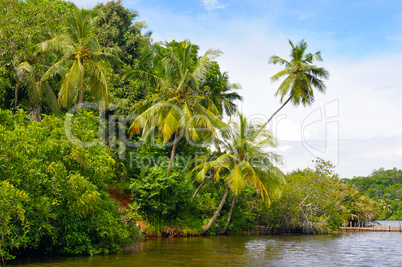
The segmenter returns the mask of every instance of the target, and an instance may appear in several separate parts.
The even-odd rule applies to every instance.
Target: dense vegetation
[[[378,219],[383,220],[383,219],[394,220],[402,220],[402,170],[395,169],[385,170],[381,168],[373,171],[368,177],[355,177],[351,179],[343,179],[343,182],[348,184],[355,185],[358,190],[367,196],[379,202],[378,210],[379,214]]]
[[[96,146],[89,148],[83,148],[75,145],[66,137],[63,119],[47,115],[40,123],[30,121],[21,110],[12,115],[10,111],[4,110],[0,112],[0,154],[0,174],[2,186],[0,193],[2,254],[7,258],[19,251],[30,250],[78,254],[85,253],[92,254],[114,252],[123,244],[130,244],[138,235],[133,219],[126,210],[118,210],[115,203],[109,198],[107,185],[113,183],[118,172],[113,158],[105,146]],[[74,119],[73,126],[74,134],[84,141],[97,139],[97,119],[92,113],[84,113]]]
[[[144,32],[145,22],[136,21],[139,13],[128,10],[118,2],[101,3],[91,10],[79,9],[72,4],[59,0],[0,0],[0,141],[0,249],[2,260],[35,253],[92,254],[115,252],[144,235],[174,235],[221,234],[231,231],[254,229],[258,223],[275,232],[325,233],[336,229],[345,223],[368,221],[376,216],[375,203],[352,187],[340,182],[330,163],[319,159],[315,169],[298,170],[286,175],[275,166],[282,158],[273,152],[277,141],[264,125],[255,125],[237,111],[236,101],[243,99],[239,93],[240,85],[230,83],[228,74],[221,71],[218,63],[213,59],[222,53],[211,49],[199,56],[199,47],[189,41],[153,42],[150,32]],[[315,60],[322,61],[320,53],[307,53],[307,43],[302,41],[295,46],[292,41],[290,61],[274,56],[270,62],[286,66],[271,79],[285,78],[277,93],[285,101],[280,109],[288,103],[308,105],[313,102],[315,89],[324,93],[328,71],[313,64]]]

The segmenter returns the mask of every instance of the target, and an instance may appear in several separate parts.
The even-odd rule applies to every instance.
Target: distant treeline
[[[347,184],[355,185],[358,190],[374,200],[379,202],[379,214],[377,219],[381,220],[385,219],[392,220],[402,220],[402,170],[396,168],[387,170],[382,168],[373,171],[368,177],[361,176],[350,179],[342,179],[343,182]]]

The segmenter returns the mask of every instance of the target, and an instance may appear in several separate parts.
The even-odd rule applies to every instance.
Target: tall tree
[[[229,76],[227,72],[221,72],[218,63],[214,61],[212,69],[209,72],[205,81],[201,86],[203,90],[205,95],[211,97],[218,109],[222,115],[232,116],[237,113],[237,108],[236,101],[242,101],[243,97],[236,91],[241,89],[241,85],[236,83],[229,83]]]
[[[275,111],[271,117],[267,120],[266,124],[268,124],[272,119],[287,103],[291,102],[295,105],[303,104],[304,106],[311,105],[314,101],[314,88],[321,92],[325,92],[326,87],[322,80],[323,79],[328,79],[329,73],[324,68],[313,65],[313,61],[322,61],[320,50],[314,54],[310,53],[306,53],[307,48],[307,44],[303,39],[296,45],[290,40],[288,41],[291,46],[290,60],[289,61],[275,55],[270,58],[269,63],[274,65],[279,64],[284,66],[285,68],[271,77],[271,81],[276,81],[285,76],[284,80],[280,85],[275,94],[275,96],[280,95],[282,104],[279,109]],[[287,99],[284,103],[283,101],[287,95]]]
[[[139,21],[139,14],[134,10],[130,10],[123,6],[120,1],[111,1],[104,4],[99,4],[94,8],[100,10],[104,14],[99,21],[99,27],[96,34],[100,45],[105,49],[104,51],[114,55],[122,61],[124,65],[118,68],[114,68],[108,72],[108,87],[110,88],[111,98],[116,106],[116,112],[127,115],[130,113],[130,107],[133,102],[144,99],[147,95],[149,89],[142,79],[128,80],[120,79],[125,74],[135,69],[140,70],[148,70],[148,61],[142,59],[142,54],[151,40],[151,32],[145,31],[146,25],[145,21]]]
[[[43,58],[33,58],[32,55],[36,44],[59,34],[65,20],[65,11],[69,9],[70,4],[61,0],[52,0],[51,2],[46,0],[28,0],[24,1],[18,0],[0,0],[0,71],[1,75],[0,80],[0,106],[3,108],[21,108],[28,110],[30,107],[28,91],[23,89],[16,72],[21,63],[28,61],[39,75],[43,75]]]
[[[38,45],[39,51],[44,52],[50,51],[54,52],[61,53],[62,58],[51,66],[42,77],[43,81],[53,78],[58,75],[62,76],[61,83],[61,87],[59,93],[59,100],[62,106],[69,107],[75,102],[82,103],[84,95],[84,90],[87,89],[95,101],[105,101],[107,108],[109,99],[109,93],[106,78],[106,71],[105,66],[110,63],[118,64],[120,61],[111,54],[102,52],[102,48],[95,37],[95,33],[98,26],[99,11],[80,9],[74,6],[68,14],[66,30],[64,34],[57,36]]]
[[[197,141],[210,135],[215,133],[215,127],[219,127],[223,125],[219,117],[217,109],[211,100],[205,97],[199,95],[199,84],[205,77],[211,66],[211,58],[220,54],[220,51],[209,49],[203,56],[196,60],[194,54],[194,46],[188,41],[184,41],[173,45],[167,44],[163,46],[157,45],[153,48],[158,62],[149,72],[135,72],[141,76],[155,80],[160,91],[155,98],[144,101],[143,105],[149,107],[137,117],[133,122],[130,128],[130,134],[139,133],[141,128],[143,129],[142,136],[147,137],[156,130],[162,135],[165,144],[172,139],[173,145],[169,164],[167,172],[170,172],[174,158],[177,144],[181,136],[185,136],[193,141]]]
[[[240,84],[235,83],[231,84],[229,81],[229,76],[227,72],[222,72],[224,73],[219,73],[218,77],[219,91],[219,95],[216,97],[219,102],[218,106],[221,112],[222,113],[231,116],[237,112],[237,105],[234,101],[242,101],[243,97],[238,94],[235,90],[237,90],[241,89],[241,88]]]
[[[223,152],[217,159],[204,162],[195,167],[188,175],[189,176],[196,172],[196,179],[202,181],[209,178],[211,172],[215,181],[223,179],[228,189],[226,191],[218,208],[213,216],[203,230],[204,233],[208,231],[213,224],[219,214],[228,195],[229,188],[233,193],[232,203],[227,223],[222,233],[226,232],[230,223],[231,217],[236,198],[244,189],[248,185],[254,187],[265,201],[266,205],[270,204],[271,198],[280,196],[282,187],[286,183],[282,172],[273,164],[280,160],[279,156],[267,150],[276,146],[276,142],[271,133],[262,126],[249,123],[243,115],[239,114],[238,122],[233,121],[229,122],[229,127],[222,130],[222,142]]]
[[[15,91],[15,107],[17,103],[18,89],[19,86],[24,87],[27,92],[29,97],[29,101],[31,108],[31,112],[30,114],[31,120],[41,121],[41,103],[44,97],[54,113],[58,113],[59,107],[57,99],[49,84],[45,81],[46,82],[40,82],[40,76],[38,76],[38,71],[31,65],[29,61],[24,61],[23,63],[19,64],[16,68],[17,83]]]

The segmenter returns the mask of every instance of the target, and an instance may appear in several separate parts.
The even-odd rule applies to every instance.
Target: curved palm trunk
[[[203,230],[203,234],[207,232],[211,227],[213,223],[214,223],[220,212],[227,198],[229,192],[229,188],[228,186],[221,201],[218,207],[218,208],[213,216],[210,220],[207,225]]]
[[[233,213],[233,209],[235,204],[236,198],[235,194],[233,197],[231,206],[227,221],[227,222],[223,230],[218,233],[219,234],[226,234],[231,221],[231,218]]]
[[[212,176],[211,176],[207,178],[198,186],[198,187],[193,195],[191,199],[191,201],[193,201],[195,197],[198,193],[199,191],[202,187],[202,186],[206,184],[206,182],[212,178]]]
[[[171,156],[167,172],[168,173],[170,172],[172,167],[173,161],[175,154],[177,142],[178,130],[180,129],[177,129],[175,133],[175,135],[172,149]]]
[[[290,96],[279,108],[279,109],[275,111],[272,115],[263,126],[262,128],[264,128],[273,118],[286,104],[290,101],[292,97]]]

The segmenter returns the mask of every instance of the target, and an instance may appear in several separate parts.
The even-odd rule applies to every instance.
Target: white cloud
[[[279,151],[287,151],[291,149],[292,147],[289,145],[283,145],[285,146],[280,146],[276,149]]]
[[[331,39],[331,35],[323,35],[306,32],[305,40],[310,44],[309,51],[314,52],[321,49],[325,62],[320,62],[330,73],[326,94],[316,93],[316,102],[310,107],[295,107],[290,104],[280,111],[272,129],[279,140],[281,151],[285,158],[286,166],[285,171],[310,166],[313,159],[317,156],[337,162],[337,170],[342,177],[351,177],[355,175],[368,175],[373,169],[398,167],[402,148],[402,143],[396,140],[402,140],[402,125],[399,117],[402,112],[400,101],[402,97],[402,81],[400,77],[400,65],[402,54],[380,55],[358,59],[353,59],[340,55],[329,54],[337,45],[338,40]],[[297,41],[300,36],[287,35],[269,21],[269,15],[263,18],[234,16],[224,20],[210,14],[198,16],[172,13],[155,9],[138,9],[154,34],[155,40],[183,40],[188,38],[194,43],[199,45],[201,54],[209,48],[220,49],[225,53],[217,59],[222,71],[228,71],[232,82],[240,83],[243,89],[239,92],[244,96],[244,101],[240,106],[243,113],[250,118],[266,119],[280,106],[279,99],[273,96],[280,82],[271,83],[269,77],[280,70],[279,66],[268,65],[268,59],[272,54],[287,57],[290,51],[287,38]],[[338,100],[338,108],[331,118],[325,115],[325,106]],[[306,121],[316,110],[321,110],[322,119],[306,125]],[[203,1],[205,7],[220,7],[218,1]],[[287,119],[281,119],[284,114]]]
[[[218,2],[218,0],[201,0],[201,1],[206,9],[212,11],[210,10],[225,8],[226,6],[227,5],[223,5]]]
[[[388,40],[402,40],[402,35],[397,35],[399,36],[389,36],[385,38]]]

